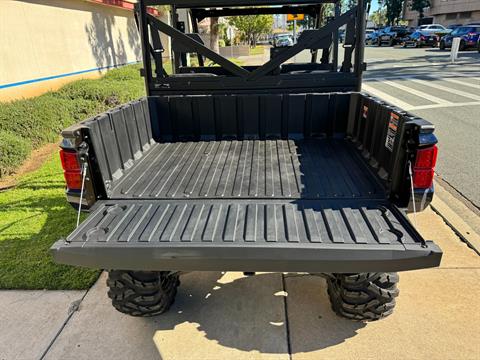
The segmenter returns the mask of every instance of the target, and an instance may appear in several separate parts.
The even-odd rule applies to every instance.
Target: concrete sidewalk
[[[25,303],[11,303],[20,297],[13,292],[0,292],[0,303],[2,310],[0,341],[0,359],[24,359],[39,358],[46,350],[46,359],[264,359],[368,359],[480,359],[480,314],[477,309],[480,296],[480,258],[460,240],[438,215],[429,209],[417,216],[418,227],[424,237],[435,240],[443,249],[444,255],[441,268],[401,273],[400,288],[401,292],[396,310],[392,316],[384,320],[367,324],[345,320],[334,315],[330,309],[324,279],[317,276],[289,274],[258,274],[251,278],[238,273],[191,273],[183,276],[175,304],[168,313],[162,316],[148,319],[128,317],[113,310],[106,295],[105,276],[88,292],[76,311],[69,318],[68,313],[69,303],[84,296],[81,292],[61,292],[56,302],[41,297],[35,302],[30,302],[29,297],[46,296],[51,292],[24,292]],[[15,310],[7,314],[6,309]]]

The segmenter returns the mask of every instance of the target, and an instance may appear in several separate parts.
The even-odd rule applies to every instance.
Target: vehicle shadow
[[[238,273],[194,272],[181,277],[181,283],[176,299],[169,312],[161,316],[143,319],[148,327],[155,331],[154,339],[158,337],[166,341],[163,332],[181,327],[183,331],[178,331],[178,337],[187,335],[191,339],[194,335],[185,332],[185,327],[180,325],[190,323],[196,326],[196,332],[223,346],[238,349],[242,351],[257,351],[261,353],[276,354],[289,353],[289,347],[292,353],[308,352],[336,345],[356,335],[358,330],[367,324],[359,322],[353,322],[336,316],[330,308],[325,280],[317,276],[303,275],[286,275],[282,280],[282,275],[269,273],[246,277]],[[159,349],[160,353],[165,354],[165,349]],[[282,291],[283,283],[286,287],[286,291]],[[189,348],[189,352],[196,351]]]

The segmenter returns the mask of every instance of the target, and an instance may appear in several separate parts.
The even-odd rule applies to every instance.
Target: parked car
[[[379,36],[383,33],[383,29],[380,29],[373,32],[369,34],[366,34],[365,40],[365,44],[368,45],[376,45],[378,41]]]
[[[377,46],[381,46],[386,43],[388,46],[393,46],[402,43],[402,41],[409,33],[409,29],[404,26],[389,26],[384,29],[382,33],[379,37],[377,41]]]
[[[273,40],[273,46],[276,47],[282,47],[293,46],[293,39],[292,35],[288,34],[278,34],[280,35],[276,35]]]
[[[475,26],[463,26],[456,29],[450,34],[443,37],[440,41],[439,47],[442,51],[447,48],[451,48],[452,44],[453,38],[459,37],[461,39],[460,41],[459,50],[462,51],[468,48],[474,48],[478,44],[480,33],[480,24]]]
[[[422,25],[416,29],[423,32],[433,33],[439,35],[444,35],[448,34],[452,32],[452,29],[445,28],[443,25],[439,24],[431,24],[427,25]]]
[[[365,42],[367,45],[367,41],[369,38],[375,31],[374,29],[366,29],[365,32]]]
[[[406,47],[412,46],[415,47],[421,47],[425,46],[436,47],[439,39],[437,35],[431,33],[419,31],[416,31],[403,39],[403,46]]]
[[[447,29],[452,30],[452,31],[457,28],[463,26],[462,24],[452,24],[448,26]]]

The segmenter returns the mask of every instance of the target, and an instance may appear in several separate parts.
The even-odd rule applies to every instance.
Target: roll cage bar
[[[134,10],[141,37],[144,68],[142,70],[148,95],[171,94],[192,94],[268,92],[310,92],[359,91],[361,87],[362,75],[365,65],[363,61],[365,16],[365,7],[364,0],[358,0],[358,5],[340,15],[340,5],[338,0],[151,0],[139,0]],[[314,19],[315,29],[304,30],[294,45],[282,51],[261,66],[240,66],[205,46],[198,32],[198,23],[206,18],[211,17],[270,14],[308,14]],[[172,75],[165,71],[162,55],[164,48],[161,41],[160,32],[171,38]],[[147,7],[153,5],[171,5],[170,25],[147,12]],[[327,3],[335,4],[335,16],[320,28],[320,8]],[[343,62],[339,68],[338,64],[338,29],[346,25]],[[194,33],[184,33],[184,24],[178,21],[178,9],[187,9]],[[284,63],[306,49],[311,51],[310,63]],[[186,54],[197,54],[198,66],[187,66]],[[205,58],[220,66],[205,66]],[[320,61],[316,62],[319,49],[323,52]]]

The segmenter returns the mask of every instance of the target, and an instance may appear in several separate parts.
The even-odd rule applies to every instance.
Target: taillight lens
[[[62,164],[62,166],[65,171],[80,171],[80,167],[81,168],[77,152],[64,150],[65,149],[61,149],[60,152],[60,156]]]
[[[436,164],[436,162],[438,150],[437,146],[433,146],[431,147],[417,150],[415,164],[415,168],[434,168]]]
[[[73,190],[79,190],[81,189],[82,181],[82,177],[80,172],[69,172],[65,171],[64,174],[65,179],[67,186],[68,189]]]
[[[64,171],[64,175],[67,187],[70,190],[80,190],[82,184],[81,167],[77,152],[69,151],[62,149],[60,151],[60,155],[62,166]]]
[[[424,41],[426,39],[425,36],[420,36],[420,40]]]
[[[433,169],[414,169],[413,176],[413,182],[414,188],[426,189],[431,187],[433,182],[434,173]]]
[[[434,168],[436,164],[438,150],[437,146],[433,146],[428,148],[422,149],[417,150],[417,151],[413,173],[413,182],[414,188],[429,188],[432,186],[434,175]]]

